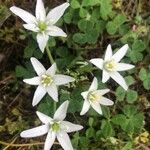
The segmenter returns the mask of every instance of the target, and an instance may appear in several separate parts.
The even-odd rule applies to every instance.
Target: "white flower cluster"
[[[56,36],[67,37],[66,33],[61,29],[54,25],[61,17],[66,9],[68,8],[69,4],[67,2],[53,9],[46,15],[46,11],[43,4],[42,0],[37,0],[36,7],[35,16],[26,11],[15,6],[11,7],[10,10],[15,14],[21,18],[25,23],[23,26],[27,29],[37,33],[37,42],[41,51],[43,52],[48,42],[49,36]],[[20,137],[28,138],[33,137],[37,137],[43,135],[47,133],[47,136],[45,142],[44,150],[50,150],[56,138],[65,150],[73,150],[73,148],[69,137],[67,133],[81,130],[83,128],[81,125],[77,125],[64,120],[66,116],[69,103],[69,101],[65,101],[56,111],[53,118],[50,117],[42,113],[38,112],[37,111],[37,115],[43,124],[43,125],[22,132]],[[47,92],[54,101],[58,102],[58,86],[63,85],[76,80],[69,76],[60,74],[56,74],[57,67],[55,62],[47,71],[44,67],[37,59],[32,57],[31,62],[35,71],[37,74],[37,76],[30,79],[24,79],[23,81],[28,84],[32,85],[36,85],[38,86],[34,94],[32,105],[34,106],[38,104]],[[103,71],[102,78],[102,82],[105,83],[110,77],[126,90],[128,89],[127,85],[124,79],[118,72],[119,71],[129,70],[135,67],[132,65],[123,63],[119,63],[121,59],[125,56],[129,45],[126,44],[113,55],[112,52],[111,45],[108,45],[104,59],[98,58],[91,59],[90,62]],[[98,82],[96,77],[94,77],[93,81],[88,91],[82,92],[81,94],[84,99],[83,107],[81,111],[80,115],[84,115],[88,111],[91,106],[97,113],[102,114],[101,105],[105,105],[107,106],[115,104],[111,100],[103,96],[111,90],[105,89],[98,90]]]

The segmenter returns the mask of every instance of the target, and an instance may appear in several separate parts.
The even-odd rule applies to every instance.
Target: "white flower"
[[[80,115],[83,115],[89,110],[90,106],[94,109],[97,113],[102,114],[101,106],[99,105],[104,105],[109,106],[114,104],[113,101],[112,101],[105,97],[103,95],[109,92],[111,90],[107,89],[97,90],[98,86],[98,83],[97,78],[94,77],[93,81],[88,91],[82,92],[81,94],[85,100],[84,101],[83,107],[81,112]]]
[[[31,60],[31,62],[38,76],[34,77],[30,79],[24,79],[23,81],[27,83],[27,84],[34,85],[38,85],[38,86],[34,94],[32,105],[34,106],[38,104],[47,92],[50,96],[51,96],[53,100],[58,101],[58,91],[57,86],[66,84],[70,82],[73,82],[75,79],[71,77],[66,75],[56,74],[55,75],[56,71],[57,68],[55,62],[47,71],[44,67],[37,59],[32,57]]]
[[[43,125],[36,127],[35,128],[24,131],[21,133],[21,137],[25,138],[29,138],[36,137],[43,135],[47,133],[46,142],[45,140],[44,150],[49,150],[52,146],[56,138],[58,138],[57,139],[63,148],[65,150],[73,150],[73,148],[69,137],[67,133],[68,133],[81,130],[83,128],[81,125],[77,125],[67,121],[62,121],[65,119],[68,106],[69,102],[67,101],[65,101],[56,111],[54,115],[53,119],[46,115],[42,113],[38,112],[37,113],[37,114],[39,118],[43,124]]]
[[[113,55],[112,53],[112,49],[110,44],[109,44],[106,51],[105,55],[104,60],[100,58],[91,59],[90,62],[102,70],[103,70],[102,81],[103,83],[107,82],[110,77],[114,80],[121,86],[126,90],[128,89],[128,87],[124,79],[118,72],[119,71],[123,71],[128,70],[134,68],[134,65],[123,63],[119,63],[120,61],[125,55],[128,49],[128,44],[127,44],[122,47]]]
[[[61,29],[56,26],[55,25],[55,24],[61,17],[64,13],[64,11],[68,8],[69,4],[67,2],[53,9],[46,15],[46,11],[44,7],[43,1],[41,0],[37,0],[35,14],[35,16],[34,16],[28,12],[15,6],[11,7],[10,10],[15,14],[21,18],[26,24],[22,25],[28,30],[30,30],[34,32],[37,32],[37,40],[39,47],[42,52],[44,52],[44,50],[48,41],[50,35],[51,36],[58,36],[65,37],[67,36],[65,32]]]

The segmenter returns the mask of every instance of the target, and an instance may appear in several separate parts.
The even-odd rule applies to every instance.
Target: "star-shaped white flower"
[[[98,90],[98,82],[96,77],[94,77],[93,81],[88,91],[82,92],[81,94],[85,100],[84,101],[84,102],[80,115],[83,115],[89,110],[90,106],[94,109],[97,113],[102,114],[101,106],[99,105],[104,105],[109,106],[114,104],[114,102],[103,96],[105,94],[109,92],[110,90],[108,89],[104,89]]]
[[[64,120],[66,116],[68,106],[69,102],[70,101],[65,101],[56,111],[54,115],[53,119],[50,117],[42,113],[38,112],[37,111],[37,115],[43,124],[43,125],[36,127],[35,128],[24,131],[21,133],[21,137],[25,138],[29,138],[36,137],[43,135],[47,133],[46,142],[45,140],[44,150],[50,150],[56,138],[58,138],[57,139],[63,148],[65,150],[73,150],[73,148],[69,137],[67,133],[68,133],[81,130],[83,128],[81,125],[77,125],[67,121],[64,121]]]
[[[31,62],[38,76],[34,77],[30,79],[24,79],[23,81],[28,84],[33,85],[38,85],[38,86],[34,94],[32,105],[34,106],[38,104],[45,95],[47,93],[51,96],[53,100],[57,102],[58,100],[58,91],[57,86],[67,84],[67,83],[75,81],[75,79],[71,77],[66,75],[56,74],[55,75],[57,67],[55,62],[47,71],[44,67],[36,58],[32,57],[31,60]]]
[[[119,63],[122,58],[124,57],[127,52],[128,48],[128,44],[127,44],[122,47],[113,55],[112,53],[112,49],[110,44],[109,44],[106,51],[105,55],[104,60],[100,58],[91,59],[90,62],[96,66],[100,69],[103,70],[102,78],[102,82],[104,83],[107,82],[110,77],[114,80],[121,86],[126,90],[128,89],[128,87],[124,79],[118,72],[119,71],[123,71],[128,70],[134,68],[134,65],[123,63]]]
[[[65,32],[61,29],[59,27],[55,26],[55,24],[61,17],[64,13],[64,11],[68,8],[69,4],[67,2],[53,9],[46,15],[46,11],[44,7],[43,1],[41,0],[37,0],[35,14],[35,16],[34,16],[28,12],[15,6],[11,7],[10,9],[13,13],[21,18],[26,24],[22,25],[28,30],[30,30],[34,32],[37,32],[37,40],[39,47],[42,52],[44,52],[44,50],[48,41],[50,35],[51,36],[58,36],[65,37],[67,36]]]

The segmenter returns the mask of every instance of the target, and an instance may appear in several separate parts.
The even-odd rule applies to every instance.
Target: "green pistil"
[[[56,132],[59,131],[60,128],[60,124],[56,122],[55,121],[52,125],[52,131]]]
[[[41,83],[42,83],[44,87],[49,86],[50,86],[53,81],[52,77],[48,75],[44,74],[46,75],[42,75]]]
[[[41,32],[45,31],[47,27],[47,24],[44,22],[40,22],[39,21],[38,26]]]

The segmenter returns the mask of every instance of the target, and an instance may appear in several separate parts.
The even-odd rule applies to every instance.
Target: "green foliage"
[[[67,38],[57,37],[50,37],[48,43],[50,50],[58,68],[58,73],[69,75],[76,79],[75,83],[59,87],[59,102],[57,103],[57,107],[66,100],[69,100],[69,107],[67,117],[68,120],[72,120],[76,123],[83,125],[84,127],[83,131],[72,134],[71,133],[74,149],[78,150],[97,150],[101,149],[112,150],[129,150],[136,149],[134,141],[135,139],[142,130],[146,130],[147,123],[142,112],[147,115],[147,111],[144,105],[145,101],[141,97],[147,98],[147,92],[150,88],[149,55],[149,38],[148,34],[149,28],[148,24],[149,20],[146,16],[147,13],[143,13],[143,1],[135,2],[134,10],[128,8],[127,4],[120,1],[116,1],[108,0],[70,0],[70,6],[65,13],[62,19],[58,23],[67,34]],[[21,45],[23,45],[19,50],[19,54],[14,51],[13,52],[19,60],[14,61],[16,66],[15,72],[17,77],[21,78],[29,78],[36,75],[31,64],[29,62],[31,57],[35,57],[41,61],[47,69],[51,65],[46,56],[46,52],[42,53],[39,49],[36,40],[36,34],[31,34],[22,28],[18,30],[20,23],[17,19],[15,27],[10,29],[4,24],[10,15],[8,8],[4,6],[0,6],[0,26],[3,26],[0,30],[0,38],[2,45],[1,49],[3,49],[3,41],[7,42],[11,45],[9,51],[15,50]],[[110,80],[106,83],[101,83],[102,72],[96,69],[89,61],[92,58],[102,58],[106,48],[110,42],[114,48],[120,47],[125,44],[129,45],[128,51],[122,62],[127,63],[135,63],[135,69],[122,73],[129,87],[127,91]],[[106,88],[110,88],[111,92],[105,95],[114,101],[114,106],[101,106],[103,115],[99,115],[92,109],[84,116],[80,116],[79,114],[82,108],[84,100],[80,93],[87,90],[94,76],[98,77],[99,85],[98,84],[99,89]],[[8,133],[13,135],[28,127],[28,123],[21,117],[16,117],[16,121],[9,120],[5,121],[5,126],[0,126],[0,131],[8,131]],[[53,106],[54,104],[52,98],[47,94],[37,106],[37,110],[51,116],[52,117],[54,113]],[[140,12],[135,12],[135,10],[139,10],[140,5]],[[31,89],[26,89],[28,94]],[[32,99],[33,95],[28,97]],[[21,104],[19,100],[19,108]],[[144,128],[144,120],[146,125]],[[22,34],[19,37],[18,34]],[[20,51],[24,48],[24,51]],[[12,89],[10,84],[10,89]]]
[[[141,53],[145,48],[145,44],[140,40],[135,40],[133,44],[132,45],[132,49],[129,54],[131,61],[135,63],[142,60],[143,58],[143,54]]]
[[[143,122],[144,118],[142,113],[137,113],[137,111],[135,107],[133,106],[128,105],[126,106],[125,106],[123,110],[124,114],[118,114],[111,119],[111,120],[114,124],[119,125],[122,129],[123,130],[129,134],[134,134],[132,133],[140,132],[140,130],[141,130],[143,126]]]
[[[115,34],[119,28],[124,22],[125,24],[126,18],[125,16],[121,14],[122,15],[117,15],[113,20],[113,21],[108,22],[106,26],[107,32],[111,35]]]
[[[140,79],[143,83],[144,88],[148,90],[150,89],[150,72],[144,68],[141,68],[141,69],[139,73],[139,77]]]

